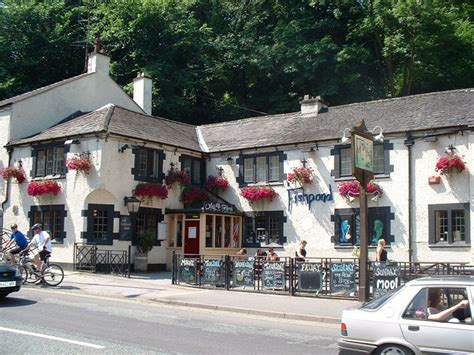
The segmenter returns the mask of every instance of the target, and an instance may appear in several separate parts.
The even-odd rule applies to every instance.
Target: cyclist
[[[39,249],[39,253],[35,255],[35,263],[37,268],[41,273],[45,270],[42,270],[41,265],[42,261],[46,265],[47,260],[51,253],[52,252],[51,239],[50,235],[47,232],[42,230],[42,225],[39,223],[35,223],[32,228],[34,236],[30,243],[28,244],[27,249],[28,249],[34,244]],[[38,279],[37,283],[41,283],[43,279]]]
[[[24,234],[19,231],[18,228],[17,224],[12,224],[10,227],[12,233],[10,237],[10,240],[5,244],[4,248],[7,249],[13,245],[14,243],[17,246],[13,248],[9,251],[11,256],[11,261],[12,263],[16,263],[15,254],[19,254],[22,251],[26,249],[28,245],[28,241]]]

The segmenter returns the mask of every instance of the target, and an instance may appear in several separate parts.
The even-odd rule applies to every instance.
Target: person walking
[[[386,252],[385,247],[386,243],[384,239],[379,239],[378,242],[376,253],[376,261],[379,262],[386,262],[388,259],[387,254],[387,250]]]
[[[16,247],[12,248],[9,252],[11,256],[11,259],[12,263],[16,263],[15,255],[26,249],[28,245],[28,241],[24,234],[18,230],[18,228],[17,224],[12,224],[10,227],[12,233],[10,237],[10,240],[5,244],[4,249],[8,249],[9,248],[14,244],[16,244]]]

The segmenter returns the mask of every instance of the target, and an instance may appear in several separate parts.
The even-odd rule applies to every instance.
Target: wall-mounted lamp
[[[134,196],[130,196],[132,197],[124,197],[124,203],[130,215],[131,214],[137,213],[140,207],[141,203],[141,201]]]
[[[123,152],[131,147],[127,144],[119,144],[118,151],[118,152],[123,153],[125,153]]]
[[[375,132],[378,128],[379,130],[379,134],[374,137],[374,140],[379,142],[383,142],[384,138],[383,132],[381,127],[379,126],[375,126],[370,132],[373,134],[375,134]]]
[[[345,128],[343,132],[343,135],[341,139],[341,143],[345,144],[349,143],[350,139],[350,128]],[[348,132],[348,135],[346,135],[346,132]]]
[[[71,140],[66,140],[64,143],[64,145],[79,144],[80,142],[79,140],[75,140],[69,139]]]
[[[433,142],[437,141],[437,135],[434,133],[428,133],[424,135],[423,140],[426,142]]]

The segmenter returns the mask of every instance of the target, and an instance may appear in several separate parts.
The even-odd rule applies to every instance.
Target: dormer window
[[[33,166],[32,177],[43,177],[53,175],[65,175],[65,152],[64,145],[62,144],[58,145],[43,146],[34,148],[33,153],[34,162]]]

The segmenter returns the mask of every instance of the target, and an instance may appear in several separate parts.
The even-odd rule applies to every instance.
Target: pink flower
[[[140,198],[148,198],[157,197],[161,199],[166,199],[168,196],[168,191],[166,187],[158,183],[141,183],[136,186],[136,187],[134,191],[134,195]]]
[[[301,185],[306,184],[310,184],[313,182],[314,172],[312,168],[302,166],[300,167],[296,167],[292,168],[292,172],[288,173],[287,179],[289,183],[298,183]]]
[[[440,173],[440,175],[453,173],[451,172],[455,171],[459,173],[465,170],[466,166],[465,164],[459,156],[459,155],[452,153],[454,152],[448,152],[447,156],[443,156],[439,158],[437,162],[435,167],[435,171]]]
[[[243,197],[251,202],[257,201],[265,199],[272,201],[275,197],[277,195],[275,191],[272,187],[268,186],[249,186],[241,189],[241,196],[244,196]]]
[[[27,188],[27,191],[28,195],[33,196],[38,196],[46,194],[51,194],[55,196],[61,191],[61,187],[58,182],[54,180],[50,180],[46,179],[47,180],[34,180],[30,182]]]
[[[229,183],[227,179],[224,177],[218,176],[214,176],[210,175],[207,179],[205,185],[206,189],[213,191],[224,191],[229,187]]]
[[[90,170],[91,166],[90,157],[89,159],[89,154],[85,153],[81,153],[79,154],[75,154],[75,156],[67,161],[66,165],[68,169],[73,170],[84,172],[86,174],[88,174]]]
[[[190,204],[195,202],[204,201],[208,199],[209,197],[208,193],[198,187],[194,186],[190,187],[189,186],[185,188],[184,188],[181,195],[181,201],[186,204]]]
[[[181,185],[185,185],[190,183],[191,179],[192,178],[183,171],[175,169],[173,165],[168,171],[168,172],[165,178],[165,182],[167,187],[170,188],[174,183],[178,183]]]
[[[18,168],[14,166],[8,166],[1,170],[0,171],[1,176],[2,175],[3,179],[7,180],[11,177],[15,178],[20,185],[26,179],[26,175],[22,167],[21,166]]]

